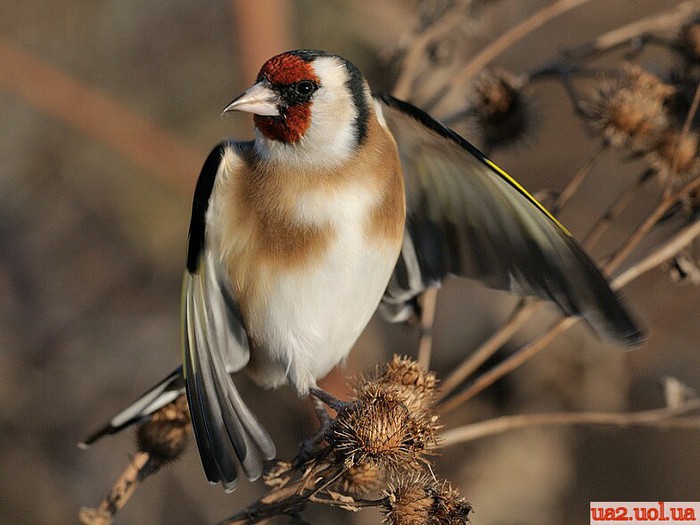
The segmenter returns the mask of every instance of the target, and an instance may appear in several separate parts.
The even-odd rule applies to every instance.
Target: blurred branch
[[[700,234],[700,221],[696,221],[684,228],[665,243],[656,248],[652,253],[617,276],[610,283],[612,288],[619,289],[623,287],[633,280],[652,269],[673,258],[686,247],[692,243]]]
[[[461,384],[506,343],[542,303],[528,298],[522,298],[514,309],[509,319],[485,342],[465,359],[462,364],[450,373],[445,380],[441,382],[439,397],[444,398]]]
[[[101,91],[84,83],[55,67],[18,48],[0,37],[0,86],[38,110],[116,151],[138,167],[153,174],[186,191],[191,191],[202,162],[203,154],[177,138],[160,129],[152,122],[116,101]]]
[[[670,208],[680,201],[687,195],[700,187],[700,176],[687,183],[673,194],[663,199],[654,211],[650,214],[646,218],[606,263],[603,267],[603,271],[608,275],[614,272],[621,263],[651,230]]]
[[[612,223],[634,200],[637,195],[644,185],[651,177],[652,172],[648,171],[639,177],[635,183],[618,196],[615,200],[595,223],[583,240],[584,246],[589,250],[597,243]]]
[[[690,132],[691,125],[697,113],[700,102],[700,84],[698,82],[692,102],[678,138],[678,144],[682,144],[685,138]],[[677,175],[680,161],[680,148],[677,149],[672,159],[671,168],[672,173],[676,173]],[[669,177],[664,189],[664,196],[668,196],[672,191],[673,187],[672,178]]]
[[[479,377],[466,389],[448,400],[439,403],[438,408],[441,414],[447,413],[475,396],[499,379],[512,372],[541,351],[561,333],[581,319],[577,317],[566,317],[558,320],[545,332],[522,347],[515,353]]]
[[[90,508],[84,507],[80,509],[79,516],[80,523],[84,525],[109,525],[112,521],[115,515],[126,503],[131,496],[135,491],[142,476],[143,470],[147,467],[150,457],[147,452],[140,451],[136,453],[127,467],[119,477],[110,493],[101,503],[98,508]]]
[[[596,149],[568,182],[559,194],[550,210],[552,213],[557,214],[568,202],[578,190],[585,179],[591,172],[596,163],[607,148],[607,142],[601,142]]]
[[[700,399],[692,399],[678,406],[642,411],[619,413],[589,412],[567,412],[505,416],[467,425],[443,432],[441,436],[441,442],[444,447],[475,440],[516,429],[538,426],[600,425],[613,426],[651,426],[659,428],[689,428],[696,429],[700,428],[700,418],[696,417],[680,418],[676,416],[700,409]]]
[[[580,58],[584,55],[613,49],[634,39],[644,34],[661,31],[677,27],[693,15],[700,6],[700,0],[688,0],[663,13],[658,13],[607,32],[595,39],[590,43],[566,55],[568,57]]]
[[[447,93],[458,90],[461,86],[469,81],[497,57],[517,42],[549,21],[558,16],[590,1],[591,0],[559,0],[541,10],[504,33],[481,51],[456,74],[451,79],[440,91],[425,109],[439,114]]]
[[[459,24],[463,22],[467,7],[471,0],[460,0],[443,13],[441,17],[421,34],[417,35],[404,56],[401,71],[393,91],[395,97],[408,100],[410,97],[412,84],[418,75],[419,68],[424,59],[427,48],[445,36]]]
[[[418,349],[418,364],[425,369],[429,371],[431,358],[433,339],[433,327],[438,293],[439,289],[435,286],[431,286],[421,295],[421,307],[420,324],[421,334]]]
[[[243,80],[241,87],[246,86],[256,78],[260,67],[267,59],[274,55],[295,48],[291,29],[293,25],[296,6],[288,0],[258,0],[254,2],[247,0],[230,0],[230,7],[232,14],[232,31],[238,51],[237,55],[241,57],[240,69]]]

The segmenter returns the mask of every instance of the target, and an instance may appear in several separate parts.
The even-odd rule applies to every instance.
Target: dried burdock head
[[[441,485],[431,490],[433,498],[433,503],[430,514],[431,521],[429,523],[445,525],[459,525],[469,523],[469,515],[472,511],[472,507],[465,499],[460,497],[458,490],[454,489],[448,481],[444,481]]]
[[[343,474],[339,480],[338,485],[339,489],[342,493],[360,497],[365,497],[377,492],[384,483],[385,479],[384,470],[380,465],[375,462],[367,460],[350,466]]]
[[[151,464],[162,464],[176,460],[182,453],[188,444],[190,432],[190,415],[186,398],[183,394],[174,401],[155,412],[149,420],[139,426],[137,430],[137,442],[139,450],[149,454]]]
[[[390,485],[385,494],[385,514],[384,523],[391,525],[403,525],[426,524],[430,523],[430,516],[434,501],[433,497],[434,481],[424,474],[416,476],[406,477],[400,480],[395,484]]]
[[[439,485],[433,478],[423,474],[410,477],[404,477],[395,484],[391,484],[385,494],[385,516],[384,523],[391,525],[459,525],[469,523],[469,516],[473,507],[446,481]]]
[[[362,389],[370,385],[378,386],[387,391],[394,391],[403,398],[403,402],[410,411],[422,411],[426,413],[432,409],[434,402],[437,383],[437,378],[433,372],[427,372],[415,361],[407,357],[394,355],[391,361],[379,366],[371,373],[364,376],[360,381],[356,381],[351,387],[356,397],[361,396]]]
[[[599,80],[590,94],[580,102],[580,109],[593,131],[600,134],[604,140],[617,147],[628,147],[637,152],[647,151],[656,144],[669,124],[666,102],[674,93],[674,89],[652,74],[635,65],[627,63],[621,69],[616,77],[604,77]]]
[[[340,411],[333,424],[328,435],[328,441],[350,466],[368,461],[388,470],[412,469],[428,460],[424,457],[436,447],[437,416],[427,414],[422,410],[410,410],[405,403],[406,398],[394,388],[386,388],[383,384],[366,384],[358,393],[356,400]]]
[[[700,18],[697,17],[682,26],[675,43],[675,48],[681,53],[685,60],[691,64],[695,64],[700,63]]]
[[[682,182],[700,174],[700,162],[698,155],[699,138],[697,133],[692,132],[683,134],[674,130],[667,130],[655,146],[646,156],[649,163],[658,174],[660,181],[664,184],[668,183],[672,185],[678,182]]]
[[[516,76],[502,69],[484,70],[476,79],[472,87],[472,92],[469,97],[471,109],[468,113],[471,117],[480,135],[485,147],[489,149],[511,145],[523,138],[530,129],[532,121],[530,100],[524,93],[522,83]]]

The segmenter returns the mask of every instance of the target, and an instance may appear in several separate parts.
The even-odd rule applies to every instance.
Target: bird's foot
[[[297,456],[293,462],[297,465],[302,465],[315,456],[318,451],[320,443],[324,441],[334,421],[326,409],[326,405],[337,412],[344,410],[352,404],[349,402],[341,401],[322,389],[312,388],[310,392],[316,414],[319,420],[320,426],[318,432],[314,435],[302,442]]]
[[[352,403],[350,402],[339,400],[324,390],[317,388],[311,388],[310,392],[318,416],[322,424],[325,418],[329,420],[328,412],[325,409],[324,404],[337,412],[340,412],[349,407]]]

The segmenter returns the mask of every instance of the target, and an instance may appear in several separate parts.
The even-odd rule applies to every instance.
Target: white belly
[[[373,202],[373,196],[358,189],[331,199],[327,196],[308,195],[300,200],[297,206],[300,219],[307,223],[328,221],[332,216],[335,235],[328,248],[312,267],[305,266],[286,270],[272,277],[269,300],[255,329],[258,346],[257,355],[253,355],[251,371],[254,379],[265,386],[275,386],[289,381],[303,394],[346,356],[376,310],[395,265],[400,247],[370,242],[365,237],[367,210]]]

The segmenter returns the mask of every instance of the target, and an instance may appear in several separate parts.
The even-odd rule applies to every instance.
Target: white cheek
[[[352,156],[357,146],[357,132],[356,128],[357,110],[350,91],[347,86],[348,74],[344,66],[332,57],[322,57],[314,60],[314,68],[319,78],[323,79],[321,88],[313,95],[311,108],[312,122],[302,138],[297,143],[287,144],[266,138],[256,129],[255,147],[259,155],[270,161],[298,167],[309,166],[331,168],[342,164]],[[369,98],[369,91],[365,94]]]

